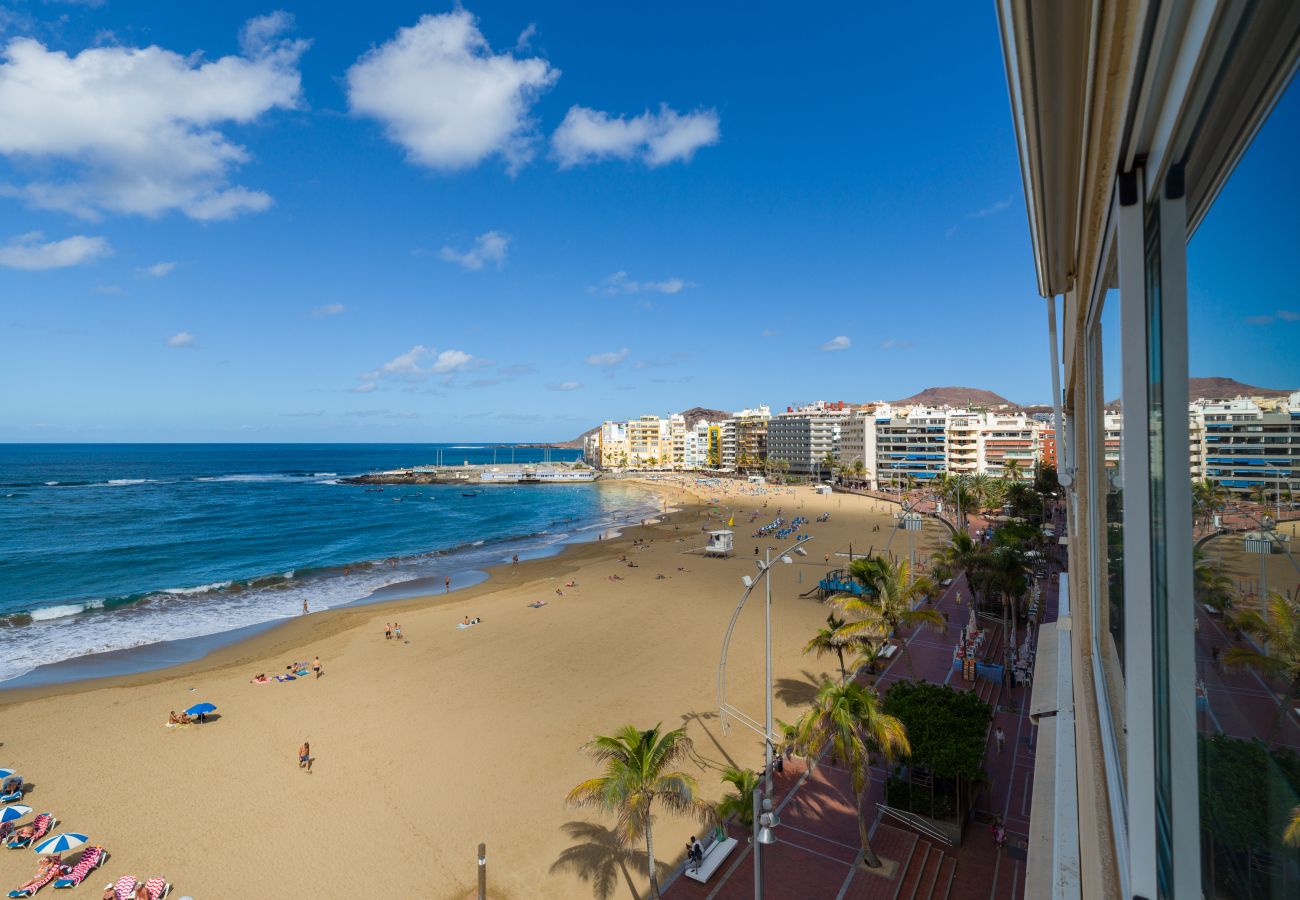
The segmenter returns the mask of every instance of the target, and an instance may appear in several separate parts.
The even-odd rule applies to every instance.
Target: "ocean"
[[[481,579],[483,566],[554,552],[566,542],[588,539],[623,522],[639,520],[660,507],[646,489],[618,482],[567,485],[485,486],[477,496],[465,497],[460,486],[387,487],[381,492],[339,482],[344,476],[435,462],[440,450],[446,463],[540,462],[541,449],[441,444],[405,445],[151,445],[0,445],[0,683],[42,666],[93,654],[213,635],[299,615],[305,598],[312,612],[365,600],[441,590],[443,577],[452,576],[454,588]],[[579,451],[551,450],[551,460],[572,460]]]

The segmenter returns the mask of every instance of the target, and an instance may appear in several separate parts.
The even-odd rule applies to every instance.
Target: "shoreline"
[[[762,740],[746,728],[726,728],[718,717],[719,643],[753,566],[753,548],[788,542],[751,536],[780,516],[814,532],[808,555],[774,571],[771,658],[775,717],[794,722],[821,684],[839,674],[835,658],[803,653],[808,638],[824,626],[829,607],[809,591],[848,546],[894,525],[894,504],[852,495],[819,496],[806,487],[753,488],[734,482],[695,485],[693,478],[647,478],[660,506],[678,508],[625,529],[619,538],[571,545],[547,557],[493,567],[489,580],[464,590],[331,610],[290,620],[191,662],[152,671],[0,693],[5,761],[33,785],[29,803],[109,849],[111,872],[160,874],[191,896],[227,896],[256,885],[290,883],[305,896],[429,896],[439,900],[461,900],[474,888],[476,846],[485,840],[494,862],[493,897],[577,900],[594,895],[592,878],[616,842],[610,816],[567,808],[568,789],[599,770],[580,747],[623,726],[685,728],[695,747],[684,767],[696,777],[706,803],[723,795],[722,770],[761,767]],[[764,707],[764,614],[752,605],[738,618],[727,662],[727,703],[750,713]],[[655,824],[657,854],[666,873],[679,862],[696,820],[665,815]],[[358,794],[385,819],[382,829],[339,823],[338,797]],[[739,552],[728,558],[704,558],[705,532],[734,517]],[[283,672],[288,662],[321,660],[324,677],[249,684],[253,674]],[[207,725],[167,729],[168,710],[184,710],[202,700],[218,709]],[[927,522],[917,552],[930,553],[948,539],[938,523]],[[29,874],[23,858],[4,853],[0,875],[18,883]],[[614,896],[640,896],[645,877],[630,870]],[[309,741],[315,764],[310,775],[298,767],[296,752]],[[350,837],[320,854],[321,837],[342,827]],[[404,637],[386,641],[384,624],[399,620]],[[256,806],[256,827],[249,827],[250,798],[268,800]],[[463,617],[482,618],[478,627],[458,629]],[[146,804],[149,816],[123,814]]]
[[[127,687],[225,668],[266,655],[283,655],[302,643],[332,638],[371,616],[405,614],[475,598],[498,588],[503,571],[529,571],[530,564],[561,560],[572,553],[574,567],[588,558],[573,551],[625,537],[634,529],[643,530],[658,523],[661,516],[703,504],[705,499],[681,487],[634,478],[626,480],[645,488],[650,505],[658,505],[657,511],[646,508],[644,517],[636,523],[613,522],[603,528],[599,522],[574,531],[569,538],[547,546],[516,564],[506,563],[450,571],[454,581],[470,577],[474,582],[449,592],[437,592],[436,578],[424,577],[384,586],[361,598],[305,615],[273,619],[214,633],[77,656],[44,665],[0,683],[0,709],[31,700],[110,687]],[[502,540],[503,549],[513,542],[527,540],[528,536]],[[427,580],[429,590],[413,589]],[[109,673],[94,673],[107,666]]]

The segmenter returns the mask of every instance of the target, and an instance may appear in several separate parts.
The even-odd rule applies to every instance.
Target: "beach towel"
[[[33,895],[52,880],[59,875],[61,867],[56,864],[47,868],[43,875],[29,887],[23,890],[14,889],[7,895],[11,898],[16,898],[29,897]]]
[[[163,877],[151,877],[144,884],[150,900],[161,900],[169,890],[170,886]]]
[[[65,866],[63,876],[53,884],[55,889],[75,887],[81,883],[93,869],[102,863],[106,855],[101,847],[93,846],[86,849],[82,854],[77,864],[70,868]]]
[[[296,680],[296,677],[292,675],[278,675],[273,679],[278,682],[285,682],[289,681]]]
[[[137,881],[134,876],[126,875],[120,878],[113,887],[114,897],[118,900],[131,900],[136,887]]]
[[[468,624],[462,623],[457,623],[455,627],[458,629],[466,629],[472,627],[478,623],[472,623]]]

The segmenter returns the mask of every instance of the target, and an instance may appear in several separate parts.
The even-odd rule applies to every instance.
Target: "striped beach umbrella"
[[[0,779],[7,778],[14,774],[16,770],[5,768],[0,768]]]
[[[87,835],[76,833],[62,833],[53,836],[35,845],[33,849],[39,855],[62,853],[83,845],[88,839]]]
[[[32,811],[32,807],[19,804],[15,804],[5,807],[0,813],[0,824],[16,821],[27,815]]]

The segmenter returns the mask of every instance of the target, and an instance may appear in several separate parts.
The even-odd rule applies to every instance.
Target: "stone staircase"
[[[868,874],[860,870],[855,876],[844,896],[844,900],[949,900],[954,881],[956,858],[948,855],[935,843],[911,830],[882,823],[877,826],[872,845],[881,856],[899,861],[893,878],[887,879]]]
[[[947,900],[951,891],[956,865],[956,859],[945,855],[940,848],[924,838],[918,838],[893,896],[894,900]]]

